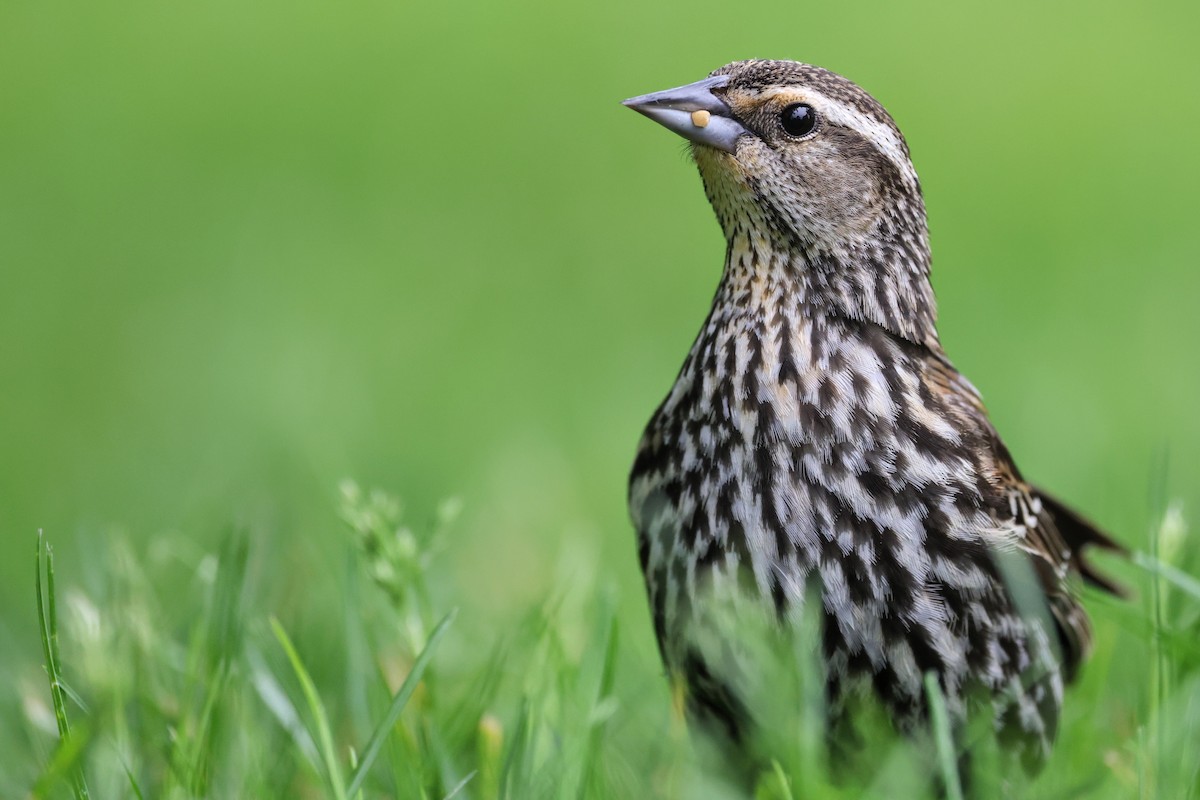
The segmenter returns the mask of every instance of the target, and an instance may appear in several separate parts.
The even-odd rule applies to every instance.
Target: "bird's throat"
[[[936,306],[929,278],[929,256],[923,235],[903,235],[883,227],[878,238],[864,244],[850,242],[839,248],[825,248],[794,234],[781,233],[771,226],[735,223],[726,229],[728,241],[726,260],[715,303],[732,302],[734,306],[749,313],[778,314],[782,302],[785,308],[809,319],[840,318],[848,322],[873,324],[898,337],[939,350],[936,326]]]

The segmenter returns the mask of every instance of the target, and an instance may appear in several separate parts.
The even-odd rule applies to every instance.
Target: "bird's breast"
[[[718,305],[692,348],[675,386],[648,426],[631,479],[631,510],[642,538],[647,575],[679,563],[694,571],[716,561],[750,568],[763,593],[799,602],[805,575],[819,569],[825,581],[836,584],[839,566],[848,556],[862,575],[878,575],[881,557],[897,565],[894,571],[920,576],[928,573],[928,558],[922,555],[930,519],[943,528],[976,529],[980,519],[977,468],[962,451],[956,430],[923,387],[920,362],[891,336],[873,325],[803,314],[803,306],[770,295],[772,313],[753,313],[754,306]],[[886,580],[858,580],[880,594],[879,603],[888,591]]]

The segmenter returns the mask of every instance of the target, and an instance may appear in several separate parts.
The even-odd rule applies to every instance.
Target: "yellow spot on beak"
[[[691,118],[693,125],[699,128],[703,128],[707,126],[710,120],[711,116],[710,112],[706,110],[696,110],[691,113]]]

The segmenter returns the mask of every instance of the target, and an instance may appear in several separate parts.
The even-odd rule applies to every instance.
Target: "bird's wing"
[[[1056,499],[1024,480],[1009,452],[990,421],[978,391],[940,354],[926,362],[925,378],[927,385],[964,419],[979,436],[981,465],[993,485],[1007,503],[1007,513],[1001,508],[997,520],[1020,549],[1028,554],[1059,631],[1068,678],[1086,656],[1091,646],[1091,629],[1086,615],[1075,596],[1068,576],[1073,573],[1092,585],[1122,597],[1126,592],[1121,586],[1097,571],[1085,557],[1087,547],[1094,546],[1120,553],[1126,552],[1122,546],[1091,523]]]

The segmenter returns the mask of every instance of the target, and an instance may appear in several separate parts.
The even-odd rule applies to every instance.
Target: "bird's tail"
[[[1093,523],[1038,487],[1037,494],[1044,507],[1053,518],[1056,526],[1064,541],[1071,550],[1071,567],[1083,577],[1085,582],[1119,597],[1129,597],[1129,592],[1125,587],[1098,571],[1086,558],[1088,547],[1095,547],[1125,556],[1129,555],[1128,549],[1105,533]]]

